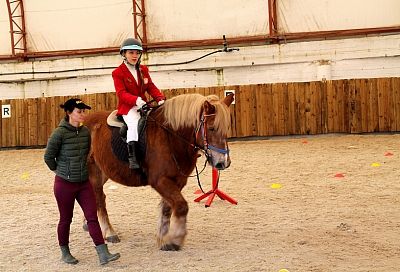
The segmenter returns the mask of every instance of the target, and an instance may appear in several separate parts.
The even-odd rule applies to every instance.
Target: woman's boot
[[[128,152],[129,168],[132,169],[139,169],[140,167],[137,161],[135,151],[135,141],[131,141],[127,144],[128,146]]]
[[[98,254],[100,263],[102,265],[107,264],[108,262],[116,260],[120,258],[120,253],[112,254],[108,251],[108,247],[107,244],[103,244],[101,245],[96,246],[96,250]]]
[[[61,251],[62,255],[62,261],[69,264],[77,264],[78,262],[78,260],[74,257],[71,255],[70,250],[68,245],[64,246],[60,246]]]

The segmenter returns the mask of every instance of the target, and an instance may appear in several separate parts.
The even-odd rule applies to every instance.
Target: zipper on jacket
[[[80,160],[82,157],[82,141],[78,138],[80,137],[77,137],[77,146],[78,144],[79,150],[79,154]],[[83,171],[82,162],[83,160],[80,161],[80,170],[79,168],[80,175],[80,179],[82,182]],[[79,135],[79,131],[77,127],[76,134],[78,136]]]
[[[69,180],[70,178],[70,173],[71,175],[70,166],[70,162],[68,159],[67,168],[67,176]]]
[[[80,166],[79,173],[80,171],[80,179],[82,182],[82,141],[78,139],[79,153],[79,157],[81,161],[79,162]],[[78,136],[78,132],[77,130],[77,134]]]

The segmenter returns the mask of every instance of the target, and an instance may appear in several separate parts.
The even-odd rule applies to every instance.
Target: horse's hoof
[[[112,243],[119,243],[120,241],[120,240],[118,236],[119,235],[114,235],[112,236],[106,237],[106,241]]]
[[[165,251],[178,251],[180,250],[180,246],[175,244],[164,244],[166,245],[162,245],[160,249],[160,250]]]
[[[84,231],[88,231],[88,226],[85,222],[83,225],[84,226],[82,226]]]

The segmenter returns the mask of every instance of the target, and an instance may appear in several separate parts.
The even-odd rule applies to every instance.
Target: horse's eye
[[[210,127],[209,130],[209,131],[214,132],[215,130],[215,128],[214,127]]]

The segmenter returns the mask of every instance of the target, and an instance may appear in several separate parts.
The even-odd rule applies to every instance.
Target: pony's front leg
[[[170,226],[170,222],[172,211],[172,210],[169,204],[163,199],[162,199],[160,203],[160,205],[159,226],[157,238],[158,238],[158,244],[161,245],[165,235],[168,233]]]
[[[188,211],[188,205],[186,201],[183,197],[180,190],[172,180],[164,177],[160,179],[154,187],[154,189],[160,193],[163,198],[162,202],[161,211],[160,225],[158,238],[158,242],[161,250],[170,251],[175,251],[180,250],[183,245],[187,233],[186,222]]]
[[[99,206],[98,204],[98,211],[97,209],[99,223],[102,230],[103,236],[105,240],[112,243],[116,243],[120,242],[119,236],[117,235],[112,226],[109,220],[108,213],[105,204],[105,199],[106,197],[104,193],[103,194],[99,196],[99,197],[104,205],[100,204]]]

